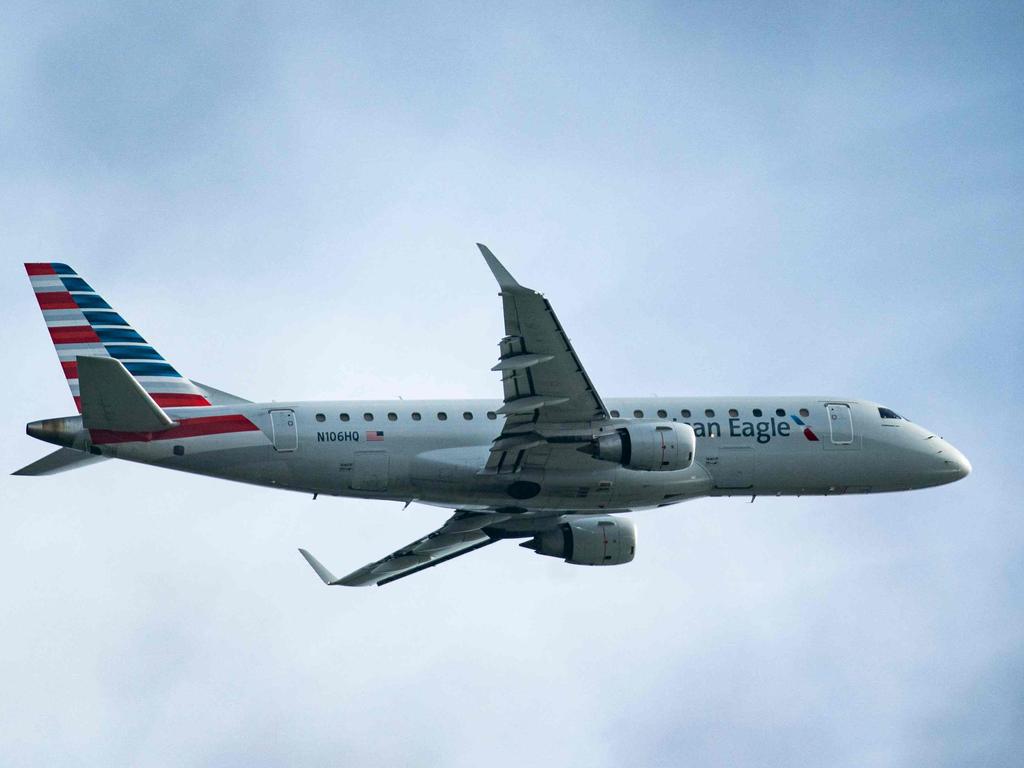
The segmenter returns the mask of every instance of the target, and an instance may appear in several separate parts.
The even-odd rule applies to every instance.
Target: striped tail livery
[[[210,402],[201,390],[172,366],[82,278],[70,266],[60,263],[29,263],[25,266],[79,414],[82,410],[77,357],[100,357],[117,359],[161,408],[209,406]]]

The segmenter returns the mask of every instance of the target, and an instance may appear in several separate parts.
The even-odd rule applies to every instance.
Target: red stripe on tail
[[[233,415],[203,417],[181,420],[178,426],[159,432],[131,432],[100,430],[90,430],[93,444],[103,444],[130,442],[145,442],[178,439],[258,430],[257,426],[247,418],[239,414]]]
[[[61,362],[62,368],[67,379],[78,379],[77,362],[73,361],[71,362]]]
[[[54,344],[83,343],[99,343],[99,338],[91,326],[59,326],[48,328]]]
[[[209,406],[212,404],[204,396],[196,394],[166,393],[149,393],[156,404],[162,407],[179,407],[202,406]]]
[[[78,309],[76,302],[69,292],[63,291],[55,292],[41,292],[35,294],[38,302],[41,309],[45,310],[54,309]]]
[[[24,265],[29,276],[44,275],[52,275],[56,274],[55,271],[50,263],[25,263]]]

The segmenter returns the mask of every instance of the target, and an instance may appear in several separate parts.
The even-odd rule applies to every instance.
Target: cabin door
[[[851,410],[849,404],[830,403],[826,405],[829,420],[831,440],[833,445],[848,445],[852,443],[854,438]]]
[[[273,445],[275,450],[279,452],[294,452],[297,448],[298,439],[295,415],[293,410],[274,410],[270,411],[273,431]]]

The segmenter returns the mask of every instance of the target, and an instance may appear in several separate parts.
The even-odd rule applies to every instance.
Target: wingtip
[[[335,584],[336,580],[333,574],[309,552],[303,548],[299,548],[298,551],[326,585],[330,585]]]
[[[481,243],[476,243],[487,264],[502,290],[525,290],[508,271],[487,246]]]

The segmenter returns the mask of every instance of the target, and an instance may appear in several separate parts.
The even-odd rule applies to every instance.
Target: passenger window
[[[809,410],[806,408],[801,408],[799,411],[800,416],[804,417],[808,417],[809,415]]]
[[[447,412],[438,412],[437,415],[437,419],[440,421],[446,421],[448,417],[446,413]]]
[[[644,414],[642,410],[638,409],[637,409],[633,411],[633,414],[634,418],[643,418]]]
[[[493,411],[488,411],[487,414],[487,418],[490,420],[494,420],[497,418],[497,414]]]
[[[682,409],[681,412],[681,416],[684,418],[690,418],[691,416],[691,411],[688,409]]]
[[[466,420],[471,420],[473,419],[473,415],[471,412],[467,411],[463,413],[463,418]]]
[[[617,410],[611,410],[610,413],[611,417],[615,418],[619,418],[621,413]]]
[[[730,417],[738,417],[738,410],[734,408],[730,408],[728,412]]]
[[[317,422],[325,422],[326,418],[325,414],[321,413],[318,413],[314,415]]]
[[[705,416],[710,418],[715,416],[715,411],[712,409],[706,409],[704,413],[705,413]]]
[[[763,414],[762,410],[758,408],[754,408],[752,411],[753,416],[756,418],[760,418]]]
[[[348,422],[350,419],[350,417],[348,413],[340,413],[339,415],[340,421],[344,422]]]
[[[667,411],[663,409],[659,409],[657,412],[658,417],[661,418],[667,418]]]
[[[903,418],[890,409],[882,407],[879,407],[878,411],[881,418],[886,419],[901,419]]]
[[[412,412],[411,415],[411,419],[414,421],[420,421],[422,417],[420,413],[418,412]]]
[[[786,414],[785,410],[781,408],[777,408],[775,412],[776,416],[780,417],[784,417]]]
[[[397,421],[398,417],[396,413],[390,411],[387,415],[388,420],[393,422]]]
[[[374,415],[371,413],[367,412],[363,414],[364,421],[371,422],[374,420]]]

